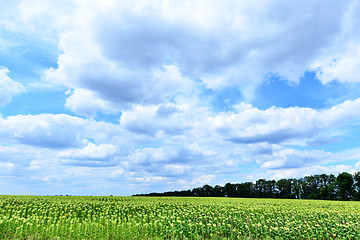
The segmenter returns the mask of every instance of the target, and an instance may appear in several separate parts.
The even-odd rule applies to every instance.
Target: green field
[[[64,197],[0,196],[0,239],[205,239],[333,239],[360,239],[360,202],[349,202],[310,200],[245,199],[225,198],[175,198],[165,197],[161,198],[143,197]]]

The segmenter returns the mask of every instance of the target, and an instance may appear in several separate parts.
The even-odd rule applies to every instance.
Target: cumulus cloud
[[[193,164],[197,162],[199,163],[204,158],[204,154],[200,151],[190,145],[181,147],[177,146],[173,146],[169,146],[159,147],[160,148],[149,147],[141,149],[138,149],[127,157],[129,162],[135,167],[149,167],[149,169],[158,170],[157,167],[159,166],[163,166],[163,164],[189,163]]]
[[[315,163],[320,163],[326,160],[332,160],[339,157],[334,154],[320,150],[300,151],[292,149],[283,149],[276,152],[267,158],[265,158],[261,161],[265,161],[261,165],[262,168],[271,169],[296,168],[303,167]]]
[[[176,176],[183,175],[187,172],[191,170],[191,167],[187,166],[178,165],[174,164],[167,164],[169,165],[165,165],[165,169],[168,173]]]
[[[93,141],[105,143],[111,140],[115,140],[120,137],[122,132],[117,125],[103,122],[97,122],[93,120],[85,119],[64,114],[41,114],[39,115],[22,115],[10,116],[6,118],[0,118],[0,138],[2,142],[17,144],[24,144],[26,145],[52,149],[58,149],[76,147],[81,147],[88,143],[88,139],[92,139]]]
[[[58,155],[59,157],[64,158],[85,159],[105,159],[105,158],[113,156],[116,152],[117,147],[113,145],[107,144],[96,145],[92,143],[88,143],[88,145],[81,149],[72,149],[61,151]]]
[[[20,83],[13,80],[8,76],[9,72],[9,70],[5,67],[0,66],[0,107],[5,105],[9,103],[12,99],[12,96],[19,93],[24,92],[25,90],[24,86]]]
[[[336,56],[336,55],[328,57],[329,58],[314,63],[313,66],[316,71],[316,76],[324,85],[332,81],[336,80],[343,83],[353,83],[360,82],[360,49],[360,43],[356,43],[356,45],[350,44],[344,52],[340,55]]]
[[[120,122],[124,128],[132,132],[136,133],[149,135],[154,136],[160,131],[163,133],[171,135],[179,135],[184,133],[184,131],[191,129],[191,123],[186,115],[183,111],[188,107],[186,106],[176,106],[172,104],[168,105],[159,105],[143,106],[139,105],[135,106],[132,110],[123,112],[121,118]]]
[[[286,169],[276,170],[271,170],[270,173],[271,175],[269,179],[273,179],[292,178],[299,178],[312,175],[325,173],[326,174],[333,174],[335,175],[342,172],[351,172],[353,168],[352,166],[347,165],[325,166],[314,165],[312,166]]]
[[[120,162],[119,156],[116,155],[117,151],[121,152],[121,149],[113,145],[109,144],[104,144],[96,145],[92,143],[88,143],[84,148],[76,149],[70,149],[64,150],[58,153],[57,156],[59,158],[59,162],[64,165],[80,166],[85,167],[90,167],[94,168],[99,167],[111,167],[118,166]]]
[[[17,141],[17,142],[41,147],[56,148],[62,148],[81,145],[82,141],[79,134],[80,130],[84,125],[85,120],[76,117],[72,117],[64,114],[57,115],[45,114],[39,115],[23,115],[11,116],[4,119],[0,118],[0,124],[1,128],[0,132],[0,136],[9,140]]]
[[[360,108],[360,98],[353,100],[348,100],[328,109],[320,110],[309,108],[292,107],[288,108],[280,108],[272,107],[265,110],[261,110],[244,103],[238,106],[236,114],[231,112],[220,114],[212,118],[209,122],[215,130],[219,132],[224,136],[228,136],[227,139],[234,143],[245,144],[262,142],[275,143],[280,143],[286,140],[297,138],[310,138],[314,137],[319,133],[325,131],[330,128],[336,127],[347,122],[351,122],[360,120],[360,114],[354,110]]]
[[[347,12],[354,7],[350,1],[342,2],[330,1],[325,5],[314,2],[294,3],[296,2],[266,1],[260,5],[246,1],[208,2],[200,1],[180,4],[161,0],[150,3],[143,1],[132,2],[114,1],[103,4],[95,2],[78,2],[77,12],[73,16],[82,21],[75,21],[74,26],[60,36],[59,47],[63,52],[59,57],[58,69],[50,69],[47,73],[47,80],[73,88],[80,88],[95,92],[102,100],[109,101],[121,110],[132,104],[158,104],[172,97],[178,93],[194,87],[194,83],[199,79],[207,88],[218,89],[228,86],[237,86],[249,99],[258,85],[262,83],[268,74],[275,74],[288,81],[297,82],[304,72],[308,70],[325,47],[331,44],[336,35],[344,31],[342,24]],[[98,111],[108,111],[108,108],[99,107]]]
[[[168,65],[164,62],[156,68],[147,68],[143,69],[138,66],[129,67],[120,62],[109,59],[104,56],[99,48],[97,43],[91,41],[91,37],[82,32],[70,32],[63,35],[60,41],[60,46],[64,53],[59,58],[59,68],[55,69],[49,69],[46,73],[46,78],[52,82],[70,87],[75,89],[74,94],[67,100],[67,107],[74,111],[83,115],[94,115],[94,112],[101,111],[106,113],[129,108],[133,104],[146,104],[159,103],[166,101],[180,93],[185,93],[192,90],[192,84],[190,80],[182,76],[178,67],[173,65]],[[91,106],[86,108],[83,98],[84,94],[88,99],[90,95],[97,100]],[[125,62],[132,61],[129,57]]]
[[[358,27],[360,23],[360,18],[358,14],[360,10],[360,3],[357,1],[352,1],[352,3],[344,14],[344,16],[341,22],[341,31],[328,46],[324,47],[323,51],[312,65],[312,67],[316,72],[317,78],[324,84],[337,80],[342,83],[352,83],[360,81],[359,74],[360,60],[360,31]]]
[[[97,112],[101,111],[101,112],[109,114],[113,114],[118,112],[117,108],[112,104],[108,101],[102,99],[96,96],[95,92],[79,88],[81,89],[75,89],[71,96],[67,98],[65,106],[73,112],[83,116],[91,117],[95,117]]]

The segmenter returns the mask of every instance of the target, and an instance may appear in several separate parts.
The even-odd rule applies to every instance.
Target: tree
[[[223,189],[224,193],[225,196],[228,197],[236,197],[236,186],[235,184],[227,183],[224,187]]]
[[[292,180],[290,179],[281,179],[276,182],[276,186],[279,192],[278,193],[278,197],[281,198],[294,198],[294,194],[292,192]]]
[[[264,198],[266,194],[266,180],[264,179],[260,179],[256,181],[255,186],[255,197],[260,198]]]
[[[244,182],[246,183],[235,184],[236,186],[236,197],[242,197],[246,198],[255,197],[255,185],[251,182]]]
[[[265,182],[265,197],[268,198],[274,198],[276,194],[276,181],[274,180],[269,180]]]
[[[355,188],[355,200],[359,201],[360,199],[360,171],[356,172],[355,172],[354,176]]]
[[[291,179],[292,184],[291,185],[291,192],[294,197],[294,198],[299,199],[300,199],[301,184],[301,180],[297,179]]]
[[[337,191],[336,193],[337,188],[336,183],[336,179],[335,175],[331,174],[329,176],[328,189],[327,194],[328,194],[326,199],[329,200],[336,200],[337,196]]]
[[[205,185],[202,187],[204,192],[204,196],[209,197],[213,196],[212,195],[213,187],[209,185]]]
[[[223,188],[221,186],[217,185],[213,188],[212,187],[212,192],[211,196],[216,197],[220,197],[224,196],[223,192]]]
[[[324,174],[321,174],[319,177],[320,181],[319,182],[319,193],[318,195],[319,199],[326,200],[332,200],[336,199],[336,179],[334,175],[332,174],[328,175]]]
[[[336,177],[332,174],[328,175],[324,174],[308,176],[300,179],[281,179],[277,181],[261,179],[257,180],[255,184],[251,182],[239,183],[233,184],[228,182],[224,187],[217,185],[214,187],[207,185],[190,190],[163,192],[165,193],[137,194],[140,196],[188,196],[211,197],[238,197],[251,198],[255,197],[262,198],[272,198],[276,197],[290,199],[288,198],[305,199],[341,200],[360,200],[360,171],[352,175],[345,172],[341,173]]]
[[[300,197],[303,199],[317,199],[319,198],[318,194],[319,182],[319,175],[314,175],[316,176],[307,176],[301,179],[301,188]]]
[[[354,180],[352,175],[346,172],[342,172],[337,176],[336,181],[338,188],[338,196],[340,199],[341,200],[349,200],[353,199],[354,193]]]

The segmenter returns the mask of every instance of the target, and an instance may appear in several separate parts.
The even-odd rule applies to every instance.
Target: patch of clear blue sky
[[[64,105],[66,101],[65,97],[64,90],[60,89],[56,90],[45,90],[47,91],[42,90],[25,92],[13,97],[12,101],[5,106],[0,109],[0,113],[2,117],[6,117],[14,115],[25,115],[48,114],[59,114],[66,113],[64,114],[74,115],[70,110],[65,109]]]
[[[336,81],[323,85],[315,76],[315,72],[306,72],[300,80],[298,84],[290,83],[275,76],[271,76],[256,89],[253,99],[250,103],[255,107],[264,110],[272,106],[285,108],[292,107],[305,107],[317,109],[329,108],[346,100],[360,98],[360,84],[342,84]],[[203,87],[201,94],[202,97],[209,99],[211,106],[215,112],[229,111],[233,110],[233,106],[245,100],[242,94],[236,87],[227,87],[216,91]]]
[[[0,108],[0,113],[2,117],[6,117],[20,114],[24,115],[49,114],[66,114],[76,116],[76,114],[65,108],[66,98],[69,97],[65,95],[66,88],[60,87],[52,88],[32,87],[31,83],[42,81],[41,80],[44,70],[51,68],[57,68],[57,59],[59,51],[55,43],[40,41],[34,36],[17,33],[2,31],[3,37],[9,43],[9,47],[0,52],[0,65],[10,69],[9,77],[18,82],[22,83],[27,89],[27,91],[14,96],[11,102],[4,107]],[[98,113],[95,120],[118,124],[121,114],[106,114]]]
[[[261,109],[266,109],[273,106],[286,108],[291,107],[307,107],[316,109],[327,108],[335,105],[348,99],[354,99],[360,96],[360,92],[354,91],[354,87],[358,89],[359,85],[355,86],[344,85],[336,81],[323,85],[319,80],[315,78],[315,72],[306,72],[298,84],[291,84],[287,81],[282,80],[278,77],[274,76],[270,77],[267,81],[257,88],[254,99],[252,103],[254,107]]]
[[[209,99],[212,108],[214,112],[232,111],[233,109],[233,105],[235,105],[243,101],[244,99],[242,94],[237,88],[233,87],[228,87],[218,90],[215,91],[204,87],[201,93],[202,97]]]
[[[0,114],[4,117],[21,114],[25,115],[30,114],[40,114],[44,113],[57,114],[63,113],[72,114],[63,107],[66,101],[64,92],[67,90],[60,87],[56,88],[52,88],[30,85],[33,83],[40,83],[43,76],[44,70],[57,67],[57,59],[59,52],[55,43],[40,40],[33,36],[17,33],[2,31],[3,37],[9,46],[0,51],[0,65],[9,69],[9,77],[15,81],[22,83],[25,87],[26,91],[14,96],[11,102],[0,109]]]
[[[353,124],[351,124],[347,126],[341,129],[341,130],[346,133],[344,134],[335,141],[328,144],[324,144],[324,145],[317,147],[325,151],[336,153],[341,152],[345,149],[350,149],[359,148],[360,146],[360,130],[359,125]]]
[[[114,114],[106,114],[99,112],[98,112],[95,118],[98,121],[103,121],[109,123],[115,124],[119,124],[122,113]]]
[[[65,114],[73,116],[82,117],[65,108],[66,98],[68,97],[65,93],[65,89],[42,89],[42,90],[26,92],[13,97],[13,100],[5,106],[0,109],[0,114],[2,117],[6,117],[14,115],[25,115],[48,114]],[[98,121],[102,121],[115,124],[119,124],[121,113],[117,114],[104,114],[98,112],[95,118]]]
[[[0,65],[8,68],[10,72],[9,76],[14,80],[23,83],[28,83],[35,80],[38,82],[40,77],[39,75],[44,70],[51,67],[56,68],[57,66],[57,59],[59,52],[56,43],[46,41],[42,41],[33,36],[18,33],[14,33],[5,31],[1,31],[2,37],[8,45],[0,51]]]

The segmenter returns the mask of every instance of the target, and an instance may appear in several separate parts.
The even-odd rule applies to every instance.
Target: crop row
[[[291,239],[329,239],[334,238],[355,239],[360,238],[360,206],[358,202],[343,202],[299,200],[253,199],[209,198],[178,198],[124,197],[40,197],[18,196],[0,196],[0,239],[11,239],[15,238],[24,239],[87,239],[91,238],[102,239],[220,239],[272,239],[276,238]]]

